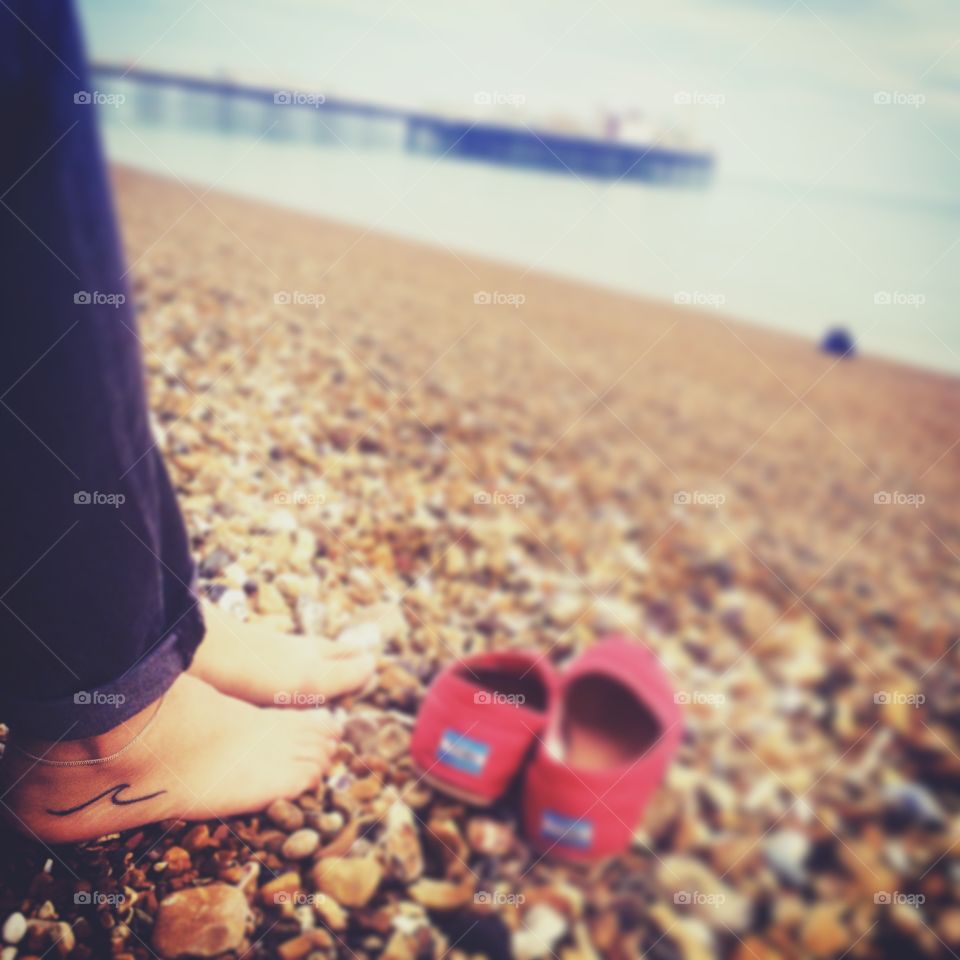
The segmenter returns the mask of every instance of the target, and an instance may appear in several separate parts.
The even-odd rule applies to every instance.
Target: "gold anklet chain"
[[[10,744],[21,753],[36,762],[55,767],[67,767],[95,765],[109,762],[121,756],[143,738],[154,723],[159,714],[164,698],[161,697],[151,717],[140,731],[125,745],[117,751],[107,756],[89,759],[67,760],[53,760],[33,754],[14,742]]]

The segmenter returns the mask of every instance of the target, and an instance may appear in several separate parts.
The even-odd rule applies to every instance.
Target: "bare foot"
[[[121,755],[100,764],[55,766],[35,761],[11,743],[1,765],[0,808],[16,829],[49,843],[74,842],[168,818],[195,819],[220,818],[261,809],[278,797],[293,797],[317,785],[330,762],[339,734],[338,725],[326,710],[298,711],[258,708],[226,695],[201,680],[184,673],[168,691],[158,707],[154,704],[101,737],[56,743],[23,742],[22,749],[57,762],[108,756],[131,744]]]
[[[361,687],[372,676],[377,660],[369,647],[359,648],[309,636],[283,634],[257,625],[244,623],[210,605],[205,605],[203,611],[206,624],[206,634],[193,659],[189,672],[228,694],[259,705],[311,707]]]

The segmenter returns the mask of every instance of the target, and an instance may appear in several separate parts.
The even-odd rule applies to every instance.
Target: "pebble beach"
[[[808,342],[709,312],[647,301],[118,168],[115,179],[157,438],[180,496],[205,596],[238,618],[346,640],[360,632],[384,643],[375,683],[342,701],[347,734],[323,789],[254,815],[206,823],[171,822],[54,850],[4,832],[0,883],[1,959],[48,957],[440,960],[633,960],[948,957],[960,952],[960,379],[880,359],[824,355]],[[436,672],[464,652],[536,647],[559,666],[608,632],[639,636],[658,654],[684,710],[685,740],[624,857],[584,868],[533,853],[520,832],[514,795],[484,811],[441,795],[418,778],[407,749],[417,708]]]

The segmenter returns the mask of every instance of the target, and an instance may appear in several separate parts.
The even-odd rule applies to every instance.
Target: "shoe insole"
[[[471,668],[461,670],[461,676],[499,697],[511,697],[513,701],[534,710],[542,711],[546,709],[546,689],[537,671],[525,667],[514,671],[494,668],[490,669]]]
[[[562,735],[564,760],[574,766],[587,769],[608,769],[622,766],[642,756],[661,736],[661,727],[654,715],[625,687],[614,679],[599,675],[585,675],[572,682],[567,692]]]

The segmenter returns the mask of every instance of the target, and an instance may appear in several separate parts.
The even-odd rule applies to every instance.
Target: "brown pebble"
[[[313,871],[313,879],[318,890],[332,897],[339,903],[348,907],[363,907],[370,901],[379,886],[383,873],[381,865],[372,857],[355,858],[329,857],[318,862]]]
[[[303,828],[296,831],[286,838],[282,846],[281,851],[283,857],[290,860],[298,860],[306,858],[315,853],[320,844],[320,836],[317,831],[309,828]]]
[[[274,878],[262,886],[258,892],[261,902],[266,906],[281,905],[292,902],[294,896],[301,888],[300,875],[294,871],[289,871]]]
[[[409,894],[413,899],[427,908],[440,911],[457,909],[473,901],[475,889],[475,881],[472,875],[467,874],[459,882],[453,882],[428,878],[421,879],[409,888]]]
[[[843,907],[830,903],[819,903],[810,908],[802,933],[802,944],[810,954],[818,958],[832,957],[850,945],[855,939],[838,917]]]
[[[206,848],[212,844],[209,826],[204,822],[193,827],[183,838],[182,844],[185,849],[191,852],[196,852]]]
[[[304,826],[304,814],[302,810],[290,801],[283,799],[279,799],[271,803],[266,812],[268,819],[283,831],[292,832]]]
[[[286,941],[277,947],[277,956],[282,960],[303,960],[316,950],[327,950],[334,946],[334,939],[327,930],[313,929]]]
[[[153,947],[161,957],[171,960],[186,956],[209,957],[240,948],[250,912],[246,899],[239,889],[219,882],[205,886],[182,890],[169,895],[159,904],[153,934]]]

